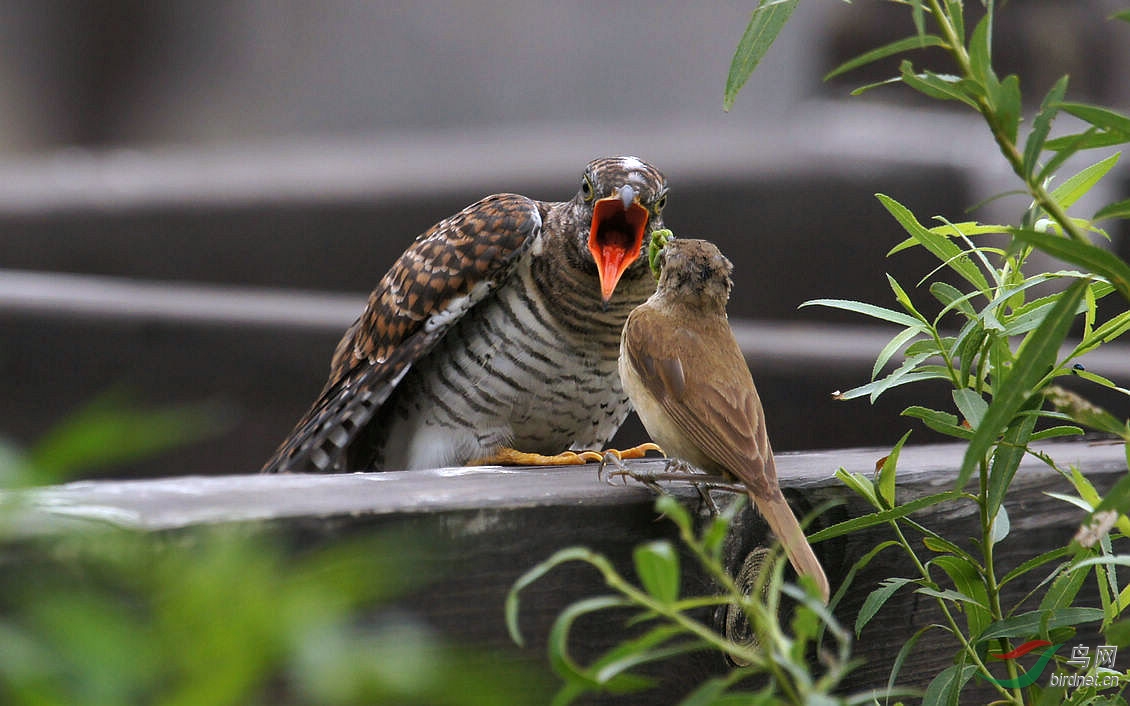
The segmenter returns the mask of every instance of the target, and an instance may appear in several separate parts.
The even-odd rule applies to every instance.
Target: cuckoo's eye
[[[667,203],[667,195],[665,192],[655,203],[654,207],[656,212],[657,213],[661,212],[665,207]]]
[[[594,196],[594,189],[592,183],[587,175],[582,178],[581,191],[584,201],[588,202],[592,200]]]

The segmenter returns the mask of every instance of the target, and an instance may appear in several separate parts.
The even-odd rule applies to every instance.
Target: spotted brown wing
[[[386,273],[370,297],[365,310],[337,346],[331,366],[331,374],[318,399],[263,468],[262,472],[335,472],[364,469],[345,469],[346,454],[352,441],[385,402],[415,362],[427,354],[457,321],[509,276],[523,253],[540,237],[544,205],[522,196],[502,193],[479,201],[421,234]]]

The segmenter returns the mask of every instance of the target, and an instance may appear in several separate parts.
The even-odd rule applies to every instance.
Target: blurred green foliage
[[[545,703],[539,676],[486,651],[451,644],[420,619],[397,608],[394,600],[431,579],[426,539],[398,531],[356,532],[318,546],[300,548],[294,538],[263,526],[221,526],[155,533],[91,524],[80,530],[62,523],[48,534],[24,532],[18,516],[32,486],[63,480],[69,474],[169,450],[221,427],[207,405],[143,410],[115,394],[99,400],[67,419],[25,454],[9,445],[0,447],[0,701],[7,705],[65,706],[319,704],[439,704],[457,706]]]

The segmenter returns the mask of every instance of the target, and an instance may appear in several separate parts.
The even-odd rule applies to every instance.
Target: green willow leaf
[[[899,440],[885,459],[879,471],[875,486],[879,497],[885,501],[887,507],[893,507],[896,503],[896,476],[898,459],[902,448],[908,439],[912,432],[908,430]]]
[[[1026,179],[1031,178],[1041,152],[1055,118],[1059,110],[1059,104],[1065,95],[1069,78],[1065,75],[1056,82],[1046,95],[1039,111],[1033,122],[1033,126],[1028,136],[1025,146],[1022,165],[1022,173]]]
[[[822,80],[827,81],[847,72],[901,52],[933,46],[946,47],[946,43],[938,36],[926,34],[927,35],[908,37],[888,44],[865,53],[843,63],[825,75]]]
[[[874,526],[880,524],[884,524],[911,514],[924,508],[961,498],[963,494],[951,490],[923,497],[888,510],[881,511],[853,518],[823,529],[809,536],[809,542],[813,544]]]
[[[978,107],[974,98],[970,96],[965,88],[966,84],[962,82],[956,77],[938,74],[927,71],[920,73],[915,73],[911,62],[904,60],[900,66],[900,79],[906,85],[930,97],[941,100],[954,100],[959,101],[974,109]]]
[[[915,592],[924,595],[950,602],[970,604],[976,608],[984,609],[987,613],[987,606],[978,602],[973,598],[959,591],[949,589],[939,590],[927,587],[917,588]]]
[[[1070,547],[1059,547],[1059,548],[1043,553],[1024,562],[1006,574],[999,582],[999,586],[1003,587],[1006,583],[1027,573],[1049,562],[1067,558],[1074,552]]]
[[[1116,134],[1100,132],[1094,128],[1090,128],[1084,132],[1055,138],[1047,141],[1045,145],[1045,150],[1054,152],[1055,156],[1045,164],[1036,178],[1037,182],[1043,182],[1058,170],[1066,160],[1082,150],[1102,148],[1126,143],[1126,138],[1120,134]]]
[[[944,307],[942,314],[954,308],[970,320],[978,315],[969,300],[977,294],[973,293],[964,293],[948,283],[937,280],[929,286],[929,291]]]
[[[1121,135],[1124,140],[1130,139],[1130,118],[1107,108],[1085,104],[1068,102],[1060,104],[1061,109],[1089,123],[1097,128]]]
[[[892,290],[898,303],[902,306],[907,313],[925,323],[925,317],[917,311],[908,295],[895,278],[887,274],[888,283]]]
[[[1108,491],[1094,511],[1092,515],[1105,511],[1113,510],[1122,515],[1130,514],[1130,474],[1123,477],[1116,483],[1112,489]],[[1130,443],[1127,443],[1127,453],[1130,457]]]
[[[1021,97],[1018,76],[1012,73],[997,85],[993,101],[996,109],[993,119],[999,129],[1003,131],[1009,142],[1014,145],[1017,141],[1017,137],[1020,120],[1021,104]]]
[[[987,607],[990,603],[985,583],[977,566],[965,558],[953,555],[942,555],[928,562],[942,569],[950,579],[961,594],[970,598],[969,604],[966,608],[966,617],[968,628],[967,634],[972,635],[979,634],[992,623],[992,616]]]
[[[902,81],[901,77],[894,77],[863,85],[850,91],[850,95],[854,97],[859,96],[873,89],[901,82]]]
[[[975,27],[969,43],[970,68],[974,79],[978,81],[985,89],[991,95],[992,85],[996,83],[996,78],[991,65],[991,55],[992,13],[987,13]]]
[[[968,388],[954,389],[952,394],[955,404],[971,427],[977,429],[989,405],[980,394],[974,390]]]
[[[922,698],[922,706],[949,706],[958,704],[961,690],[977,671],[976,665],[951,665],[938,674],[929,684]]]
[[[946,0],[945,5],[945,9],[957,38],[957,45],[964,46],[965,42],[965,24],[963,12],[963,0]]]
[[[737,47],[732,60],[725,88],[723,108],[726,112],[730,110],[738,94],[771,46],[795,9],[799,0],[760,0],[758,7],[754,9],[750,22]]]
[[[505,602],[505,620],[510,637],[519,646],[523,646],[524,642],[518,626],[519,594],[522,590],[537,581],[555,568],[565,563],[576,561],[590,563],[600,568],[601,557],[584,547],[570,547],[558,551],[546,560],[534,566],[517,579],[510,589]]]
[[[822,306],[854,312],[907,327],[919,329],[926,329],[922,321],[907,314],[866,303],[851,300],[833,299],[816,299],[803,302],[798,308],[803,308],[809,306]]]
[[[922,331],[912,328],[907,328],[894,336],[884,347],[877,356],[872,372],[871,379],[875,380],[879,374],[893,355],[910,341],[916,337],[922,334]]]
[[[957,489],[963,488],[977,465],[982,462],[990,448],[996,443],[1002,432],[1026,404],[1032,394],[1038,392],[1037,386],[1055,365],[1057,353],[1075,317],[1075,311],[1082,299],[1088,282],[1080,280],[1063,292],[1059,301],[1037,329],[1030,333],[1021,346],[1011,372],[1002,384],[997,385],[994,397],[967,448],[958,477]]]
[[[664,660],[682,654],[707,648],[707,643],[697,639],[685,639],[685,631],[678,625],[659,625],[641,636],[626,640],[604,654],[590,666],[587,671],[599,683],[604,684],[636,667],[651,662]],[[675,638],[684,638],[673,644],[666,644]]]
[[[982,346],[989,334],[977,320],[971,320],[962,330],[958,338],[955,355],[960,361],[959,374],[959,380],[968,384],[974,369],[974,365],[980,362],[982,358]],[[974,384],[980,384],[981,380],[977,380]]]
[[[1085,434],[1084,430],[1080,427],[1074,426],[1062,426],[1062,425],[1041,430],[1032,434],[1030,438],[1030,442],[1037,442],[1052,439],[1074,436],[1081,436]]]
[[[882,606],[901,588],[906,585],[916,583],[917,579],[891,577],[884,579],[879,586],[869,594],[860,608],[855,623],[855,634],[858,639],[862,630],[870,621]]]
[[[933,356],[941,355],[943,350],[948,351],[952,345],[953,339],[946,337],[940,339],[940,343],[931,337],[916,341],[906,348],[905,355],[907,358],[920,356],[922,355]]]
[[[1040,610],[1056,611],[1071,607],[1087,579],[1089,572],[1083,571],[1074,571],[1069,567],[1056,577],[1042,598],[1039,606]]]
[[[920,369],[919,365],[932,356],[933,352],[907,357],[902,364],[886,377],[871,383],[869,396],[872,402],[879,398],[883,393],[892,388],[904,385],[917,380],[928,379],[933,379],[938,376],[937,372]]]
[[[1130,199],[1119,201],[1106,205],[1094,214],[1093,220],[1097,221],[1109,218],[1130,218]]]
[[[941,434],[961,439],[971,439],[974,433],[972,430],[960,424],[957,416],[946,412],[931,409],[920,406],[911,406],[902,411],[901,415],[919,419],[929,428]]]
[[[678,554],[669,541],[655,541],[638,546],[634,551],[633,556],[636,572],[644,589],[655,598],[665,603],[672,603],[678,599],[680,578]]]
[[[1011,233],[1017,240],[1033,246],[1045,253],[1057,258],[1084,268],[1107,279],[1126,300],[1130,302],[1130,266],[1115,255],[1104,249],[1087,243],[1072,240],[1059,236],[1030,230],[1012,229]]]
[[[620,674],[605,682],[600,682],[592,670],[581,666],[572,659],[568,649],[569,634],[573,623],[579,618],[590,613],[615,608],[627,607],[633,605],[629,599],[616,596],[598,596],[570,604],[557,617],[550,631],[547,641],[549,659],[552,667],[559,676],[569,681],[577,681],[594,690],[602,688],[619,693],[625,693],[648,688],[654,683],[651,679],[627,674]]]
[[[1130,329],[1130,311],[1124,311],[1095,328],[1081,341],[1073,352],[1072,358],[1092,350],[1102,344],[1120,337]]]
[[[949,238],[934,233],[919,222],[910,210],[893,199],[883,194],[876,194],[876,197],[908,233],[917,240],[928,250],[978,290],[988,296],[989,285],[984,275],[961,248]]]
[[[1120,153],[1116,153],[1084,168],[1064,181],[1060,186],[1053,190],[1052,197],[1066,210],[1084,195],[1116,165],[1120,157]]]
[[[927,632],[939,626],[932,624],[928,624],[915,632],[903,645],[896,656],[891,668],[886,687],[888,693],[894,688],[900,672],[904,663],[909,655],[913,653],[915,646],[920,638]]]
[[[999,621],[990,626],[987,630],[975,638],[977,643],[996,638],[1029,638],[1039,634],[1043,628],[1052,629],[1100,621],[1105,617],[1104,611],[1100,608],[1067,607],[1051,611],[1042,609],[1028,612]]]

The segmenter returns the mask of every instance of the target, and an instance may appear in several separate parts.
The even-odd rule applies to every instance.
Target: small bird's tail
[[[798,521],[783,496],[779,492],[772,497],[760,498],[750,492],[750,497],[782,545],[792,565],[798,574],[812,577],[819,587],[824,603],[828,602],[830,594],[829,584],[821,564],[812,549]]]

